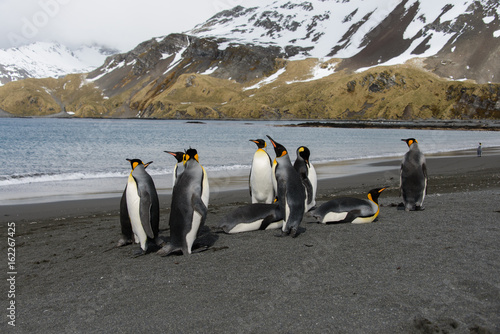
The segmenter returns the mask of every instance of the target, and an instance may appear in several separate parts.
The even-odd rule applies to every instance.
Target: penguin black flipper
[[[198,232],[204,225],[208,212],[208,210],[206,206],[201,197],[193,195],[191,201],[194,211],[200,214],[201,216],[200,227],[199,225]]]
[[[311,204],[313,199],[313,188],[311,183],[307,176],[301,175],[302,177],[302,182],[305,188],[306,192],[307,200],[307,204]]]
[[[287,202],[286,204],[287,192],[286,184],[284,181],[280,180],[281,181],[277,181],[277,186],[278,194],[283,194],[282,196],[278,197],[277,196],[277,201],[279,209],[281,215],[285,221],[285,224],[288,217],[286,217],[286,212]]]
[[[424,194],[427,195],[428,178],[426,163],[424,162],[422,165],[422,169],[425,180],[425,187]]]
[[[126,186],[120,201],[120,221],[122,237],[118,242],[117,246],[119,247],[122,246],[133,243],[134,238],[133,237],[133,232],[131,223],[128,211],[126,196]]]
[[[146,234],[149,238],[154,239],[156,236],[154,232],[154,224],[153,222],[155,218],[153,212],[156,210],[153,210],[153,205],[154,205],[152,197],[146,189],[139,187],[138,191],[141,198],[140,205],[140,214],[142,225]]]
[[[283,219],[280,215],[279,212],[279,210],[276,210],[275,214],[270,214],[264,218],[259,229],[260,230],[266,230],[271,224]]]
[[[348,212],[345,218],[341,223],[351,223],[357,218],[361,216],[361,210],[352,210]]]

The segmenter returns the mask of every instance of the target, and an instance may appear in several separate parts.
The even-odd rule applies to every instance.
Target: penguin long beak
[[[276,148],[276,142],[268,135],[266,135],[270,140],[274,148]]]
[[[149,162],[145,164],[144,163],[144,168],[147,168],[151,163],[152,165],[153,161],[151,161]]]

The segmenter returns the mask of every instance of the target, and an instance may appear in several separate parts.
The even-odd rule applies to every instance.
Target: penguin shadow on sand
[[[202,226],[199,230],[196,238],[192,246],[191,254],[201,253],[207,251],[214,251],[219,250],[219,248],[214,247],[218,240],[219,240],[219,236],[216,231],[212,231],[210,227],[206,226]],[[169,234],[170,228],[162,229],[161,228],[160,233],[163,234],[159,237],[163,240],[163,246],[167,245],[172,240]],[[182,256],[183,254],[182,250],[179,249],[168,254],[168,256]],[[228,247],[221,247],[221,250]],[[159,250],[160,248],[156,249]]]

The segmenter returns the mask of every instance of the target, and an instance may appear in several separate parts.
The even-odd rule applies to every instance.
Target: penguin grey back
[[[276,160],[277,165],[275,169],[275,176],[277,184],[277,191],[278,203],[284,220],[283,229],[283,234],[286,235],[290,234],[293,237],[297,236],[298,229],[304,215],[305,209],[305,190],[300,175],[294,168],[291,163],[290,158],[284,146],[276,142],[269,136],[267,136],[271,141],[274,147],[276,155]]]
[[[403,198],[403,201],[406,211],[422,209],[423,202],[427,191],[427,181],[428,181],[425,155],[419,150],[418,143],[413,137],[408,139],[401,139],[406,142],[409,148],[408,152],[404,156],[401,164],[400,177],[400,193]]]
[[[150,162],[145,165],[139,165],[132,171],[132,175],[136,181],[140,198],[141,197],[149,197],[149,201],[141,202],[141,218],[145,220],[149,220],[150,224],[145,226],[145,230],[149,237],[154,239],[158,236],[159,228],[159,200],[154,182],[150,175],[146,172],[145,167],[152,162]]]
[[[202,198],[203,194],[204,180],[206,176],[203,167],[199,164],[196,150],[190,148],[186,153],[184,168],[184,172],[179,177],[173,188],[171,210],[169,219],[170,231],[170,239],[167,245],[161,249],[158,253],[164,257],[174,251],[181,250],[184,255],[190,254],[193,243],[200,227],[204,224],[208,210]]]

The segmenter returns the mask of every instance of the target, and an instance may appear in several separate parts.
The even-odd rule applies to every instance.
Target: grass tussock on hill
[[[277,60],[275,71],[266,78],[262,78],[243,84],[230,80],[192,73],[171,73],[165,76],[144,79],[133,87],[109,97],[92,82],[86,80],[84,75],[71,75],[58,79],[30,79],[10,83],[0,88],[0,108],[15,115],[23,116],[55,114],[63,110],[74,112],[76,117],[139,117],[201,119],[239,118],[292,119],[451,119],[500,118],[500,85],[446,80],[412,65],[404,65],[371,68],[360,73],[351,73],[334,70],[341,60],[332,59],[324,63],[314,58],[300,61]],[[330,75],[312,81],[313,75],[319,71]]]

